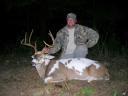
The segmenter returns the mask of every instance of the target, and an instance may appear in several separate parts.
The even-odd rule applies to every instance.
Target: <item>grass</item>
[[[119,93],[120,92],[114,91],[112,96],[120,96]]]
[[[95,89],[91,87],[84,87],[82,88],[81,88],[79,92],[78,92],[76,96],[93,96],[91,95],[95,93]]]

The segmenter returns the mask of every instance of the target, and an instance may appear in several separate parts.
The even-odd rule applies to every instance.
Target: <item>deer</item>
[[[32,56],[32,64],[36,69],[40,77],[44,84],[49,84],[62,82],[72,80],[84,80],[88,82],[90,82],[96,80],[109,80],[109,73],[107,67],[103,64],[98,61],[87,58],[77,58],[59,59],[55,59],[55,56],[51,55],[47,53],[45,53],[41,50],[42,51],[37,51],[37,46],[36,42],[33,46],[33,44],[31,44],[31,38],[33,31],[30,34],[28,41],[26,37],[27,34],[25,34],[25,39],[22,40],[21,43],[23,45],[31,47],[35,50],[35,52]],[[45,45],[49,46],[50,47],[54,46],[55,40],[51,32],[49,32],[50,37],[52,38],[53,44],[51,45],[47,44],[44,40]]]

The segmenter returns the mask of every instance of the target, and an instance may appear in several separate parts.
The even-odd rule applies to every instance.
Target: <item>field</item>
[[[110,57],[110,56],[106,58],[106,57],[101,56],[96,58],[97,60],[101,60],[104,62],[108,61],[107,62],[106,66],[108,67],[110,74],[110,80],[108,81],[93,81],[90,83],[89,83],[86,81],[69,81],[62,84],[64,86],[54,86],[50,85],[46,87],[45,88],[41,79],[40,79],[36,70],[32,65],[31,67],[31,52],[26,53],[23,51],[18,53],[17,51],[11,53],[4,55],[6,54],[1,55],[0,58],[1,65],[0,70],[0,96],[128,96],[128,68],[127,66],[128,62],[127,57],[126,55],[120,56]],[[47,95],[43,95],[41,94],[46,94],[47,92]]]

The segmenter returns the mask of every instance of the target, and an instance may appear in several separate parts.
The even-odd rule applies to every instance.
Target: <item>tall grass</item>
[[[112,36],[101,37],[99,40],[99,41],[96,46],[93,47],[89,49],[89,57],[92,58],[102,58],[100,59],[104,58],[103,59],[113,58],[111,57],[116,57],[121,56],[119,57],[123,56],[127,56],[128,52],[127,46],[128,48],[128,46],[121,43],[121,41],[114,33],[112,34],[110,35]]]

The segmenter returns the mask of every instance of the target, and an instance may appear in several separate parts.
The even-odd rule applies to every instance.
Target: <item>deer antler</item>
[[[31,44],[31,38],[33,33],[33,29],[32,32],[30,33],[30,35],[29,35],[29,39],[27,40],[27,32],[25,33],[25,38],[21,40],[21,43],[22,45],[29,46],[29,47],[32,47],[34,49],[35,53],[37,52],[37,45],[36,45],[36,41],[34,45]],[[28,41],[28,42],[27,42]]]
[[[47,45],[49,47],[53,47],[55,43],[55,40],[50,30],[49,33],[48,33],[52,40],[53,44],[51,45],[48,44],[44,41],[43,41],[45,45]]]

